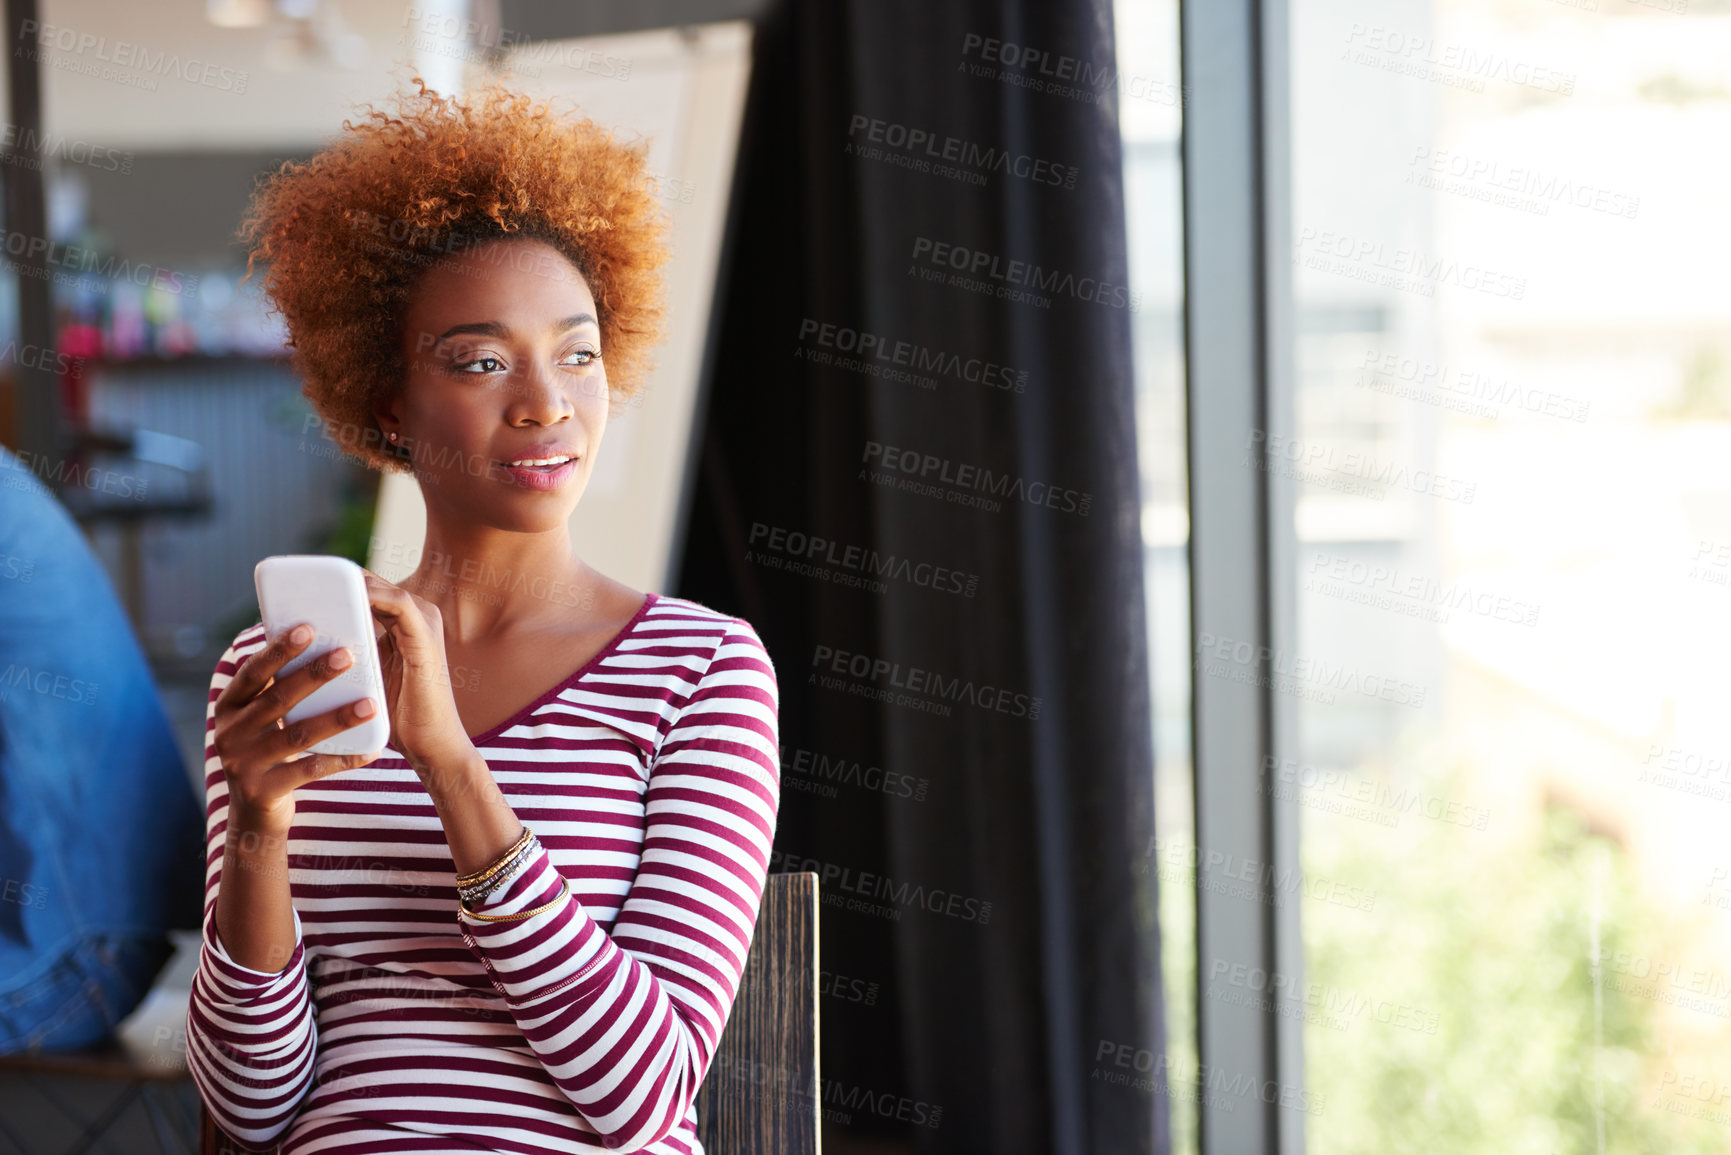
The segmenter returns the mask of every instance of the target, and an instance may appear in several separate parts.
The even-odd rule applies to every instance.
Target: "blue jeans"
[[[137,1007],[174,951],[170,940],[96,934],[76,941],[74,948],[58,960],[39,981],[0,996],[0,1053],[54,1052],[86,1048],[109,1038],[119,1021]]]
[[[0,446],[0,1051],[59,1050],[99,1040],[133,1010],[171,950],[167,929],[200,927],[205,861],[203,774],[183,763],[150,666],[103,568],[75,522],[25,462]]]

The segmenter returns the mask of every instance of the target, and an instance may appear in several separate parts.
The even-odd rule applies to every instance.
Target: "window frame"
[[[1180,0],[1180,54],[1185,96],[1181,129],[1194,774],[1199,1143],[1203,1155],[1261,1151],[1302,1155],[1305,1145],[1302,1005],[1288,993],[1303,986],[1297,805],[1265,787],[1274,780],[1262,770],[1296,751],[1297,703],[1278,691],[1280,658],[1296,651],[1295,480],[1264,467],[1267,432],[1293,430],[1294,355],[1291,238],[1289,12],[1284,0]],[[1208,975],[1220,964],[1257,968],[1287,979],[1266,1009],[1207,998]],[[1237,651],[1250,644],[1250,662],[1211,657],[1226,638]],[[1224,665],[1235,679],[1207,673]]]

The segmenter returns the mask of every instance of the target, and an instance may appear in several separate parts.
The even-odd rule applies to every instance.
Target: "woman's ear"
[[[398,403],[393,399],[383,404],[375,407],[373,411],[374,421],[387,450],[401,447],[404,443],[402,424],[397,414]]]

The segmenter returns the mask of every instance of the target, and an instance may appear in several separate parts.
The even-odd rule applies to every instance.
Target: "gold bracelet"
[[[532,862],[534,857],[541,849],[538,840],[533,838],[507,861],[501,870],[490,878],[478,883],[466,885],[458,888],[459,897],[466,903],[479,904],[490,894],[506,886]]]
[[[521,833],[509,848],[486,867],[466,875],[460,876],[456,879],[456,886],[460,888],[471,886],[489,879],[501,869],[532,837],[530,830],[525,824]]]
[[[569,879],[561,875],[562,888],[561,894],[552,901],[532,909],[508,915],[494,916],[480,914],[470,911],[465,907],[464,911],[469,917],[484,921],[507,921],[521,919],[550,910],[560,904],[569,894]]]
[[[522,831],[510,847],[488,865],[479,870],[460,876],[456,880],[456,885],[460,887],[472,886],[493,876],[521,850],[533,836],[529,829],[524,823]]]

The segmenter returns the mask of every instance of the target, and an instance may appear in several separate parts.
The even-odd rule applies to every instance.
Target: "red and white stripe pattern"
[[[322,1152],[699,1152],[693,1103],[731,1009],[761,900],[779,805],[778,691],[773,664],[751,624],[683,599],[651,594],[632,622],[580,672],[475,742],[515,813],[537,836],[544,850],[478,909],[504,915],[560,899],[548,912],[496,923],[461,914],[444,830],[416,775],[396,752],[300,788],[287,853],[298,944],[284,971],[270,975],[234,963],[213,925],[226,836],[226,783],[210,745],[216,699],[243,659],[266,644],[262,623],[239,634],[214,673],[206,715],[207,869],[204,940],[187,1020],[189,1068],[217,1124],[249,1146],[283,1141],[282,1155]]]

